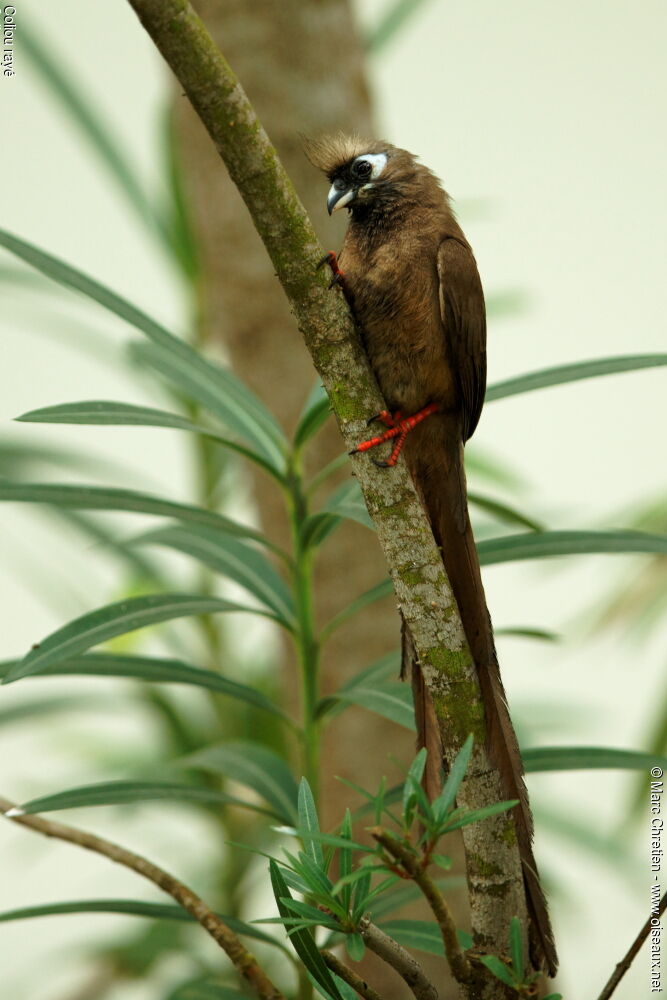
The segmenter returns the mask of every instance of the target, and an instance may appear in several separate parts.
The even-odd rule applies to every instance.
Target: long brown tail
[[[540,883],[532,848],[533,825],[524,778],[524,771],[517,740],[507,706],[481,576],[479,561],[468,514],[462,443],[457,434],[449,433],[444,422],[436,419],[415,442],[406,457],[430,520],[461,615],[464,628],[477,669],[486,718],[488,751],[491,762],[499,772],[505,797],[519,800],[514,813],[531,923],[531,940],[538,966],[555,975],[557,967],[557,957],[545,898]],[[417,666],[413,673],[417,724],[421,743],[431,751],[436,737],[428,729],[437,724]],[[404,659],[413,664],[410,641],[404,637],[403,647]]]

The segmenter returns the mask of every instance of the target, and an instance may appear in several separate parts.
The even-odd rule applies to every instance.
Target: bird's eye
[[[371,174],[372,166],[368,160],[360,160],[353,165],[353,173],[361,179],[365,179]]]

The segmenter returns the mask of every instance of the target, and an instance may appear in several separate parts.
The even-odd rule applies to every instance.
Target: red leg
[[[344,281],[345,275],[338,263],[337,254],[333,251],[329,251],[317,264],[318,270],[326,264],[330,267],[333,276],[329,286],[329,288],[339,285],[344,289]]]
[[[404,418],[398,410],[393,416],[387,411],[383,411],[374,418],[382,421],[389,429],[382,434],[360,443],[350,454],[364,452],[389,440],[396,437],[397,439],[388,461],[379,461],[374,459],[375,464],[382,467],[392,467],[396,465],[401,450],[409,432],[422,421],[439,410],[438,404],[431,403],[415,414]]]

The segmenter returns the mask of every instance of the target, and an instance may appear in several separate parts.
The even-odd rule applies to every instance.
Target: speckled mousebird
[[[340,254],[325,257],[345,293],[388,409],[376,417],[388,429],[358,446],[356,452],[386,447],[387,457],[373,461],[391,467],[402,452],[425,508],[455,596],[477,670],[486,713],[489,756],[501,775],[504,796],[520,800],[514,811],[531,923],[531,953],[536,966],[555,975],[557,960],[549,918],[532,851],[532,825],[519,750],[507,708],[468,510],[462,448],[478,425],[486,387],[486,321],[484,295],[475,259],[438,178],[411,154],[388,143],[340,135],[305,142],[305,151],[312,164],[326,173],[331,184],[327,201],[328,213],[347,207],[350,219]],[[412,671],[420,744],[429,747],[431,792],[440,767],[439,740],[433,709],[404,628],[404,667]]]

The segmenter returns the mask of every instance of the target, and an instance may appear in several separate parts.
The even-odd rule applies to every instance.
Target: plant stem
[[[289,458],[288,491],[294,555],[294,593],[297,616],[296,642],[299,660],[301,688],[303,762],[303,772],[310,785],[316,804],[318,800],[319,772],[320,725],[316,715],[319,696],[319,673],[320,643],[315,629],[313,599],[313,551],[303,540],[303,527],[308,514],[308,505],[303,486],[303,477],[300,456],[296,450]]]
[[[20,814],[12,802],[0,796],[0,812],[15,823],[51,837],[71,843],[104,856],[144,877],[167,893],[197,921],[227,954],[239,973],[263,1000],[283,1000],[282,994],[272,982],[240,939],[205,902],[187,886],[167,872],[145,858],[114,843],[82,830],[53,821],[47,820],[40,816]]]

